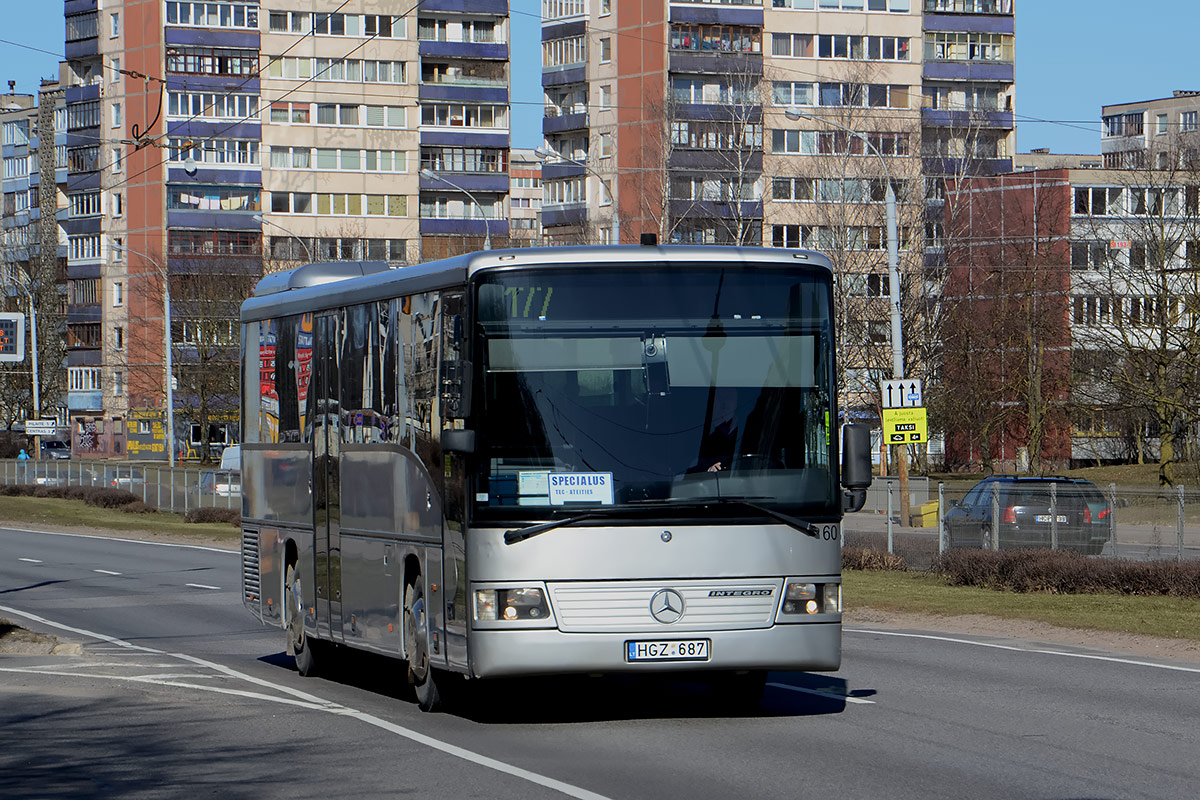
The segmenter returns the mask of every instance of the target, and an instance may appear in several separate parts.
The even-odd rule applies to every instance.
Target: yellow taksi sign
[[[928,441],[926,408],[921,406],[916,408],[890,408],[882,410],[882,418],[884,442],[889,445],[923,443]]]

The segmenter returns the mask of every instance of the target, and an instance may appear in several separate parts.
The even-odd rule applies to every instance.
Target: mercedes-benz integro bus
[[[344,646],[397,656],[425,710],[436,708],[450,672],[479,679],[542,674],[704,672],[727,690],[758,698],[768,670],[837,670],[841,651],[840,524],[844,510],[860,507],[870,480],[869,433],[859,426],[837,427],[830,261],[816,252],[717,247],[621,246],[489,251],[396,269],[374,262],[314,263],[264,277],[243,308],[243,601],[263,622],[281,626],[301,673],[310,673]]]

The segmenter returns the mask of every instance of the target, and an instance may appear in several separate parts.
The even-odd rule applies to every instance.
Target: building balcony
[[[693,74],[713,74],[725,76],[756,78],[763,74],[763,54],[731,51],[707,51],[671,50],[669,56],[669,70],[674,73],[678,72]]]
[[[758,174],[762,172],[763,155],[761,151],[743,151],[735,153],[727,150],[692,150],[678,149],[671,152],[670,165],[671,169],[682,169],[691,171],[714,172],[729,172],[735,168],[741,171]]]
[[[573,130],[583,130],[589,128],[589,116],[587,112],[559,113],[560,109],[555,106],[548,106],[545,110],[542,127],[545,134],[556,133]]]
[[[1004,83],[1013,83],[1015,78],[1015,71],[1013,62],[983,61],[936,61],[926,60],[923,67],[923,78],[929,80],[953,80],[979,82],[984,81],[994,81]]]
[[[441,82],[420,84],[418,94],[420,101],[442,101],[458,103],[476,103],[509,104],[509,92],[506,83],[493,82],[473,84],[465,82]]]
[[[720,3],[703,3],[681,4],[676,0],[669,6],[671,23],[682,23],[718,25],[753,26],[762,27],[764,23],[764,11],[760,0],[724,0]]]
[[[418,45],[418,53],[422,58],[427,57],[473,60],[507,60],[509,56],[509,47],[507,42],[462,42],[434,40],[419,40]],[[423,6],[421,10],[426,10],[427,6]]]
[[[926,108],[922,110],[922,124],[929,127],[945,127],[965,129],[991,129],[1012,130],[1015,126],[1015,116],[1013,111],[989,110],[951,110]]]
[[[970,13],[966,14],[953,14],[925,13],[923,19],[923,29],[927,32],[965,32],[1011,34],[1015,33],[1015,21],[1012,11],[1007,13],[985,14]]]
[[[542,225],[544,229],[553,227],[572,226],[580,226],[586,224],[588,219],[588,211],[586,203],[543,205],[541,211]]]
[[[420,13],[433,12],[447,12],[480,15],[507,15],[509,10],[508,0],[424,0],[420,6]]]
[[[491,237],[507,236],[509,227],[508,219],[498,217],[485,220],[479,217],[431,217],[421,216],[420,221],[420,235],[435,235],[476,236],[481,238],[490,234]]]
[[[584,83],[586,79],[586,70],[584,64],[573,64],[560,67],[543,68],[542,79],[543,86],[564,86]]]
[[[436,175],[443,176],[467,191],[474,193],[494,193],[505,194],[509,191],[510,179],[507,172],[491,172],[487,173],[473,172],[454,172],[442,170],[434,170]],[[430,178],[420,175],[420,189],[424,191],[451,192],[456,191],[454,187],[436,177]]]
[[[762,219],[764,214],[762,201],[725,202],[700,200],[670,200],[671,215],[679,220],[685,218],[690,220],[707,219],[739,220],[745,222]]]

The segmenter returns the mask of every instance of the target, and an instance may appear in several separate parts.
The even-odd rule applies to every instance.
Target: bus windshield
[[[640,264],[636,268],[605,265],[590,268],[514,270],[477,275],[475,359],[480,390],[475,412],[479,460],[475,506],[477,521],[545,519],[601,507],[629,507],[666,502],[694,508],[707,499],[742,498],[789,513],[834,514],[840,507],[831,460],[832,419],[831,286],[829,272],[802,265],[790,268],[739,263],[679,265]]]

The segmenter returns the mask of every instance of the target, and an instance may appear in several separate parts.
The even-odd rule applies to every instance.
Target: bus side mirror
[[[846,513],[861,510],[866,501],[866,491],[872,483],[872,474],[870,428],[864,425],[848,424],[842,427],[843,438],[842,445],[841,483],[845,490],[843,497],[843,508]]]
[[[441,444],[444,452],[467,454],[474,454],[476,447],[476,434],[475,430],[459,429],[443,429],[441,435]]]

